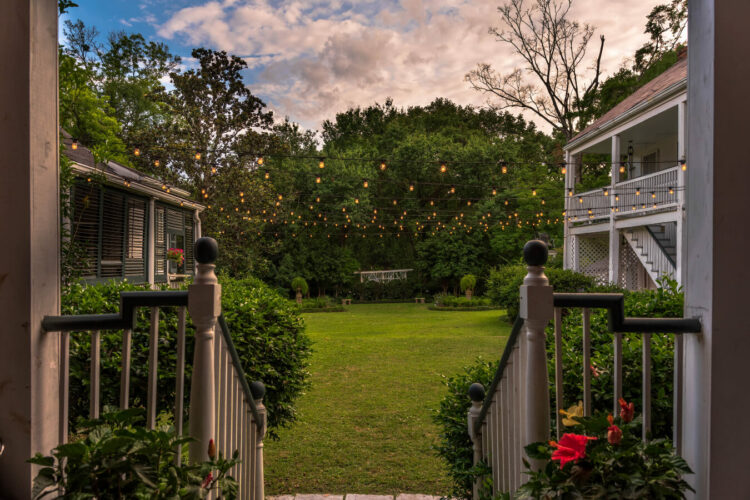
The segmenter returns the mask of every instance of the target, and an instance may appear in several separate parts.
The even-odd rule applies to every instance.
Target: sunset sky
[[[245,79],[252,92],[262,98],[281,120],[285,116],[309,128],[317,128],[321,121],[352,106],[365,106],[392,97],[397,106],[427,104],[436,97],[445,97],[461,104],[484,105],[485,97],[469,88],[463,76],[481,62],[487,62],[502,73],[522,64],[507,46],[496,41],[487,28],[499,25],[498,1],[459,0],[303,1],[231,0],[78,0],[79,5],[63,17],[98,27],[103,34],[117,30],[142,33],[146,38],[166,42],[172,51],[181,56],[186,67],[192,64],[190,48],[201,46],[224,50],[244,58],[249,66]],[[571,18],[591,24],[606,37],[603,64],[605,75],[614,71],[646,40],[643,32],[646,15],[660,0],[575,0]],[[598,37],[592,40],[589,62],[593,62]]]

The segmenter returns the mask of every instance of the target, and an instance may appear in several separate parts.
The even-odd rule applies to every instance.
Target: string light
[[[680,163],[681,163],[681,167],[682,171],[686,171],[687,168],[686,161],[684,158]]]
[[[440,171],[441,173],[445,173],[447,170],[447,166],[443,161],[440,166]]]
[[[673,187],[670,186],[668,189],[669,190],[669,194],[672,195],[674,194],[674,190]]]
[[[78,148],[78,141],[75,139],[74,138],[71,144],[71,149],[73,150],[77,150]]]
[[[410,192],[413,192],[414,190],[414,185],[412,184],[410,184],[409,189]]]
[[[625,164],[626,163],[622,162],[621,161],[619,169],[619,173],[624,174],[626,169]]]
[[[568,190],[568,196],[571,197],[573,196],[573,190],[574,189],[570,188]]]
[[[214,174],[218,171],[217,170],[216,167],[212,167],[211,169],[211,173]]]
[[[318,184],[322,183],[321,182],[321,178],[320,176],[316,176],[315,182]]]
[[[451,194],[454,194],[455,192],[455,186],[451,186],[450,191]]]
[[[656,197],[656,193],[652,191],[651,194],[652,199],[655,199]]]
[[[136,147],[134,150],[134,156],[139,157],[140,155],[140,149]]]
[[[266,170],[264,174],[264,177],[267,181],[270,177],[270,175],[269,171]]]
[[[532,187],[532,196],[536,196],[537,194],[536,188],[534,187]]]
[[[564,162],[562,163],[561,164],[561,174],[564,175],[567,173],[566,163]]]
[[[200,152],[196,152],[195,154],[195,158],[196,160],[200,160],[201,158],[201,154]]]
[[[256,163],[259,165],[263,165],[264,161],[264,158],[261,156],[257,158]]]
[[[157,160],[154,160],[154,166],[158,167],[160,166],[160,162],[157,158]]]
[[[386,162],[383,160],[381,160],[380,165],[380,169],[381,171],[385,171],[387,167]]]
[[[504,162],[501,162],[501,173],[503,174],[507,174],[508,171],[507,162],[502,161]]]
[[[369,183],[366,179],[365,181],[364,179],[363,186],[365,189],[369,187]]]
[[[636,196],[640,196],[640,187],[636,187],[636,193],[635,191]]]
[[[324,158],[320,157],[322,158],[319,158],[319,163],[318,165],[320,169],[326,168],[325,167],[325,165]]]
[[[492,190],[492,194],[494,197],[497,193],[497,192],[496,188],[493,188]]]
[[[608,189],[607,187],[603,187],[602,190],[603,190],[603,194],[604,196],[608,196],[609,192],[608,193]]]

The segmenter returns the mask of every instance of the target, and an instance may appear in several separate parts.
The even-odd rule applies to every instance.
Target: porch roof
[[[680,89],[687,89],[687,58],[686,54],[679,58],[675,64],[658,76],[642,86],[598,119],[585,128],[575,136],[566,144],[565,149],[569,149],[596,136],[605,129],[618,122],[626,115],[636,111],[644,111],[650,108],[652,104],[660,102],[662,97]]]
[[[113,161],[101,162],[96,162],[93,153],[87,148],[79,144],[76,150],[72,149],[73,137],[63,129],[62,134],[62,143],[64,147],[64,153],[74,164],[74,168],[79,171],[86,172],[95,170],[105,174],[110,181],[123,184],[126,180],[128,189],[148,196],[157,198],[167,203],[182,204],[200,211],[204,210],[205,206],[189,198],[190,193],[182,188],[170,186],[170,193],[164,193],[161,189],[163,181],[132,168]]]

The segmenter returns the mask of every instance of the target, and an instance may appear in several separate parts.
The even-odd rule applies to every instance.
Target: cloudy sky
[[[103,33],[115,30],[139,32],[151,39],[165,42],[190,65],[190,48],[201,46],[224,50],[244,58],[249,66],[245,79],[253,93],[263,98],[279,118],[287,116],[309,128],[316,128],[322,121],[351,106],[365,106],[392,97],[397,106],[426,104],[439,95],[461,104],[483,105],[485,98],[468,87],[463,76],[480,62],[489,62],[501,73],[521,64],[510,49],[488,34],[488,28],[499,24],[497,6],[504,0],[381,0],[377,1],[211,0],[77,0],[80,6],[71,10],[66,16],[95,26]],[[613,72],[646,40],[642,33],[646,15],[660,0],[575,0],[571,18],[597,26],[597,33],[606,37],[603,65],[605,73]]]

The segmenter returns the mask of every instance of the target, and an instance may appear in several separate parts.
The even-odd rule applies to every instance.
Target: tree
[[[524,62],[525,68],[517,68],[505,75],[498,74],[489,63],[480,63],[477,68],[466,75],[466,79],[474,89],[497,99],[488,103],[495,109],[501,110],[512,108],[528,111],[551,126],[555,132],[569,139],[586,124],[580,118],[582,113],[590,104],[599,84],[601,58],[605,39],[601,35],[598,53],[592,64],[590,81],[585,83],[587,47],[595,29],[587,24],[582,25],[568,17],[573,0],[530,0],[531,6],[526,6],[527,0],[513,0],[498,8],[503,28],[492,27],[489,31],[499,41],[509,45]],[[532,75],[531,80],[524,75],[525,71]]]
[[[645,32],[650,37],[649,41],[635,52],[634,71],[642,74],[665,54],[675,50],[682,41],[682,37],[687,28],[687,21],[688,9],[687,0],[671,0],[671,3],[664,4],[655,6],[647,17]]]

